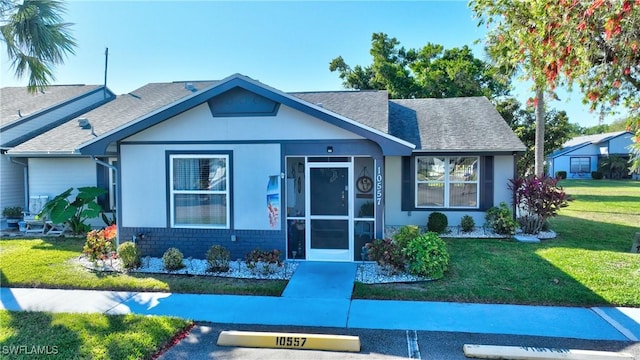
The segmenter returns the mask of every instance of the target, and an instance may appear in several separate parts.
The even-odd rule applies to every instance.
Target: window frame
[[[591,170],[591,158],[588,156],[573,156],[575,157],[570,157],[569,165],[570,173],[575,173],[579,174],[584,173],[589,173]],[[573,166],[574,168],[573,161],[575,160],[586,160],[587,170],[588,171],[573,171]],[[579,163],[578,166],[578,170],[581,170],[582,164],[583,163]]]
[[[475,210],[481,208],[481,170],[481,157],[477,155],[418,155],[414,156],[413,171],[414,184],[413,185],[414,195],[413,204],[415,209],[471,209]],[[450,189],[452,184],[475,184],[476,188],[476,206],[451,206],[450,201]],[[450,176],[452,160],[457,158],[474,158],[477,165],[476,178],[474,181],[467,181],[451,180]],[[419,169],[418,160],[426,158],[436,158],[443,159],[444,167],[444,180],[420,180],[418,174]],[[419,197],[419,184],[436,184],[443,184],[444,188],[444,199],[442,206],[428,205],[419,205],[418,201]]]
[[[231,184],[232,168],[231,163],[232,159],[230,153],[226,152],[208,152],[204,153],[194,152],[182,152],[178,153],[168,153],[168,185],[169,207],[169,223],[171,228],[211,229],[231,229],[231,200],[232,193]],[[198,160],[207,159],[224,159],[226,166],[225,190],[174,190],[174,159],[194,159]],[[192,224],[176,223],[175,200],[175,196],[181,194],[222,195],[226,195],[226,224]]]

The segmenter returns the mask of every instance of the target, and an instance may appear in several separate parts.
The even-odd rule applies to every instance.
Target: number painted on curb
[[[276,346],[282,347],[295,348],[302,348],[306,344],[307,338],[305,337],[276,337]]]

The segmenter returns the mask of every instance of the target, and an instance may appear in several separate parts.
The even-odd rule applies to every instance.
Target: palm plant
[[[28,73],[28,91],[36,92],[45,88],[54,78],[52,70],[55,65],[62,64],[67,54],[75,54],[74,49],[76,42],[70,32],[71,23],[64,23],[61,16],[66,10],[62,2],[53,0],[25,0],[21,2],[14,0],[0,0],[0,32],[5,43],[12,68],[17,78],[21,78]]]

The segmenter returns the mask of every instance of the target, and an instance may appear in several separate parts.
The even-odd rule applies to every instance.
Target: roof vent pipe
[[[87,118],[79,118],[78,121],[78,126],[83,129],[91,129],[92,126]]]

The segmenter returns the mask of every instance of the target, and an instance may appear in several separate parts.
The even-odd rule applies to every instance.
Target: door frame
[[[308,230],[305,233],[305,246],[306,260],[311,261],[333,261],[352,262],[354,257],[354,212],[354,204],[353,157],[350,157],[350,162],[312,162],[306,161],[305,170],[305,221]],[[346,168],[348,177],[347,182],[347,190],[348,208],[347,215],[311,215],[311,187],[310,168]],[[312,237],[311,224],[311,220],[346,220],[348,223],[348,249],[315,249],[311,248],[311,235]]]

